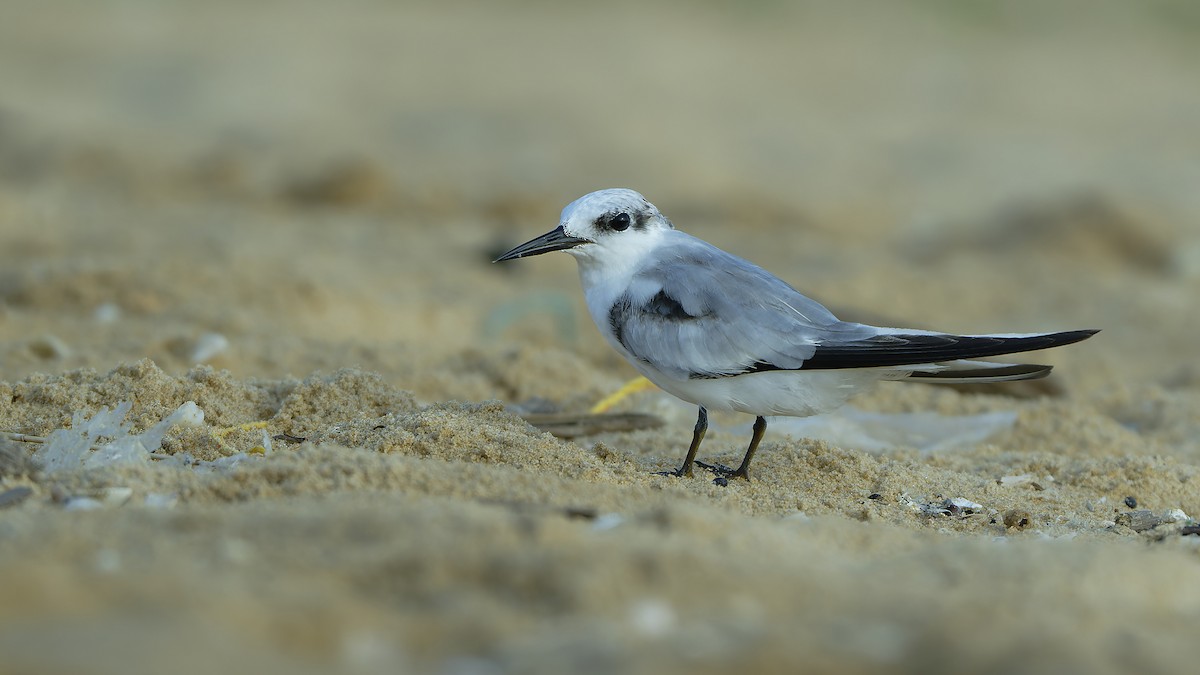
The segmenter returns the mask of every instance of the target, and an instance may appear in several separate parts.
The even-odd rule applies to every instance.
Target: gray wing
[[[869,338],[877,330],[868,326],[839,321],[830,311],[763,269],[676,230],[671,245],[658,249],[662,256],[636,273],[628,292],[620,297],[609,312],[609,321],[618,341],[630,354],[667,375],[680,379],[730,376],[759,369],[798,369],[815,354],[818,346],[836,333],[839,342]]]
[[[632,356],[677,379],[713,378],[773,370],[828,369],[907,366],[979,358],[1049,348],[1077,342],[1095,334],[1094,330],[1018,335],[954,335],[909,329],[883,328],[838,320],[830,311],[761,268],[676,230],[673,245],[660,249],[663,255],[634,275],[629,291],[610,308],[609,320],[617,340]]]

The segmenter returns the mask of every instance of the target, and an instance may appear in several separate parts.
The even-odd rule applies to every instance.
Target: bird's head
[[[673,224],[639,193],[630,189],[616,188],[592,192],[568,204],[561,213],[559,226],[551,231],[516,247],[497,258],[496,262],[531,256],[558,250],[566,251],[582,261],[589,259],[635,258],[653,247],[663,232],[673,229]]]

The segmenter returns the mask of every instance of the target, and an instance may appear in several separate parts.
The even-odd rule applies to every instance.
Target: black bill
[[[567,235],[561,225],[555,229],[510,250],[497,258],[492,262],[498,262],[541,254],[549,252],[568,249],[583,243],[589,243],[589,240]]]

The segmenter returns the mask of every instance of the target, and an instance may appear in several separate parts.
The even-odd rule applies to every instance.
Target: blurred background
[[[667,2],[200,0],[5,0],[0,6],[0,404],[1,430],[39,435],[132,397],[136,423],[149,426],[190,396],[202,405],[208,426],[172,436],[171,452],[266,453],[267,433],[325,428],[325,450],[275,436],[278,453],[229,473],[153,467],[29,479],[24,445],[0,458],[0,663],[30,672],[210,672],[222,662],[263,672],[405,672],[430,662],[438,673],[784,670],[959,672],[1190,672],[1197,615],[1195,536],[1181,536],[1185,515],[1139,533],[1115,521],[1132,513],[1197,512],[1200,418],[1200,3],[1190,0]],[[559,443],[495,407],[444,402],[494,400],[571,413],[586,410],[635,375],[590,325],[570,257],[558,254],[494,265],[496,254],[555,227],[561,207],[585,192],[618,185],[640,190],[682,229],[762,265],[847,318],[969,333],[1103,328],[1091,341],[1029,357],[1058,367],[1039,398],[1025,401],[924,387],[883,387],[855,404],[872,412],[1006,413],[1011,430],[931,456],[905,446],[875,457],[858,445],[785,438],[775,422],[756,463],[764,480],[728,487],[648,475],[679,459],[696,411],[639,393],[619,409],[662,413],[666,427]],[[737,458],[747,435],[716,415],[701,455]],[[97,488],[115,488],[129,505],[77,513],[62,498]],[[982,503],[980,515],[952,519],[939,505],[959,497]],[[379,374],[288,382],[353,366]]]
[[[1182,356],[1196,357],[1194,296],[1200,279],[1199,7],[1188,0],[978,3],[925,0],[854,5],[826,2],[564,4],[547,2],[118,2],[9,0],[0,23],[0,370],[5,378],[151,356],[170,371],[206,361],[242,374],[277,375],[357,364],[380,371],[426,399],[534,395],[510,381],[454,379],[479,370],[488,350],[533,345],[579,354],[596,367],[625,369],[588,324],[566,255],[492,267],[490,256],[555,226],[560,207],[594,188],[628,185],[644,193],[682,228],[761,264],[844,313],[961,331],[1104,327],[1084,359],[1100,377],[1170,378]]]

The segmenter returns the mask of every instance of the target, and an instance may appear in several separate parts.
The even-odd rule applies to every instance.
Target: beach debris
[[[616,405],[633,394],[656,389],[656,386],[646,378],[640,376],[627,382],[616,391],[602,399],[591,408],[590,412],[595,414],[604,413],[608,411]]]
[[[262,440],[261,444],[253,447],[246,451],[248,454],[252,454],[264,456],[271,454],[273,451],[272,442],[272,438],[264,428],[260,430]]]
[[[906,493],[902,493],[898,499],[898,503],[905,505],[927,516],[950,516],[960,518],[964,518],[984,512],[985,508],[979,504],[962,497],[946,498],[939,502],[919,502],[913,499]]]
[[[583,413],[530,413],[520,415],[525,421],[541,430],[560,438],[572,438],[603,433],[651,429],[663,426],[664,422],[659,416],[641,413],[605,413],[601,414]]]
[[[88,491],[81,494],[66,494],[59,488],[52,491],[53,500],[62,504],[66,511],[87,511],[118,507],[125,505],[132,499],[133,489],[125,486],[111,486]]]
[[[1032,523],[1032,517],[1028,511],[1017,509],[1011,509],[1006,511],[1003,518],[1003,522],[1006,528],[1013,529],[1023,529]]]
[[[1189,523],[1193,520],[1181,509],[1173,509],[1164,513],[1163,516],[1164,521],[1169,523],[1182,522]]]
[[[1169,510],[1159,514],[1147,509],[1141,509],[1119,514],[1114,519],[1117,525],[1128,527],[1136,532],[1142,532],[1153,529],[1164,524],[1182,522],[1186,523],[1191,520],[1187,514],[1180,509]]]
[[[0,509],[15,506],[23,502],[33,494],[33,489],[27,486],[17,486],[0,493]]]
[[[967,517],[983,511],[983,506],[961,497],[945,499],[941,505],[948,515],[961,518]]]
[[[1143,509],[1131,511],[1127,513],[1118,514],[1115,519],[1116,524],[1128,527],[1136,532],[1140,532],[1152,529],[1163,522],[1153,511]]]
[[[1133,496],[1126,496],[1124,499],[1124,503],[1128,508],[1132,509],[1136,509],[1138,503],[1136,498]]]
[[[925,502],[919,505],[921,513],[924,515],[930,516],[949,515],[949,511],[945,508],[944,503]]]
[[[227,437],[236,433],[263,430],[270,426],[270,421],[260,420],[221,428],[210,431],[210,436],[214,439],[221,450],[233,454],[233,450],[226,441]],[[265,454],[265,447],[257,454]]]
[[[291,444],[296,444],[305,442],[308,438],[292,435],[285,432],[283,433],[277,434],[271,437],[274,440],[282,441]],[[380,425],[376,429],[381,428],[385,428]]]
[[[75,411],[70,428],[54,430],[43,439],[41,446],[34,454],[33,459],[47,474],[63,470],[142,462],[146,461],[160,448],[163,437],[175,425],[197,426],[203,423],[204,413],[193,401],[186,402],[161,421],[140,434],[130,434],[130,425],[123,421],[132,407],[132,401],[124,401],[111,410],[105,407],[89,419],[80,411]]]
[[[1200,536],[1200,525],[1188,525],[1183,527],[1180,532],[1181,536]]]

